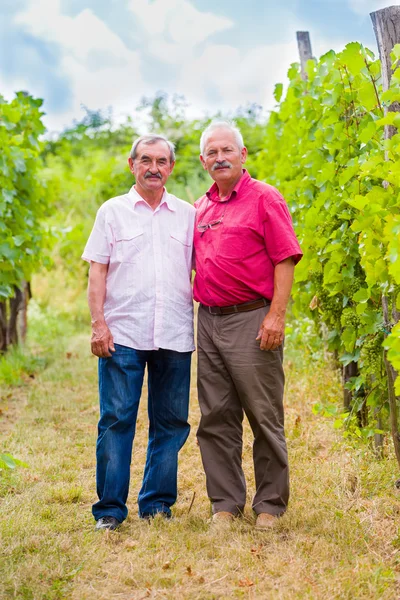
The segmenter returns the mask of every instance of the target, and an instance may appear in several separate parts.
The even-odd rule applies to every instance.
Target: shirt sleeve
[[[286,203],[282,196],[276,190],[276,198],[266,206],[266,211],[264,223],[264,238],[268,254],[274,266],[285,259],[292,257],[296,265],[303,255],[298,242],[293,228],[292,219]]]
[[[106,212],[103,206],[99,208],[94,225],[82,255],[82,259],[88,262],[94,261],[103,264],[109,264],[113,243],[112,231],[107,221]]]

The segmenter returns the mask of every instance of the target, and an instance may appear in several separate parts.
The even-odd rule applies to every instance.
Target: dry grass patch
[[[205,490],[205,480],[195,435],[199,415],[194,378],[191,393],[191,435],[181,454],[179,481],[180,494],[171,522],[157,517],[149,524],[137,518],[136,499],[143,473],[147,433],[146,400],[142,400],[133,455],[128,519],[118,532],[95,533],[90,504],[95,500],[95,447],[97,416],[96,360],[89,355],[87,335],[73,338],[58,362],[45,370],[29,389],[29,396],[12,431],[4,435],[1,444],[30,465],[3,480],[0,490],[0,531],[3,562],[0,598],[94,600],[106,598],[129,600],[149,598],[206,600],[239,598],[270,599],[394,599],[400,596],[400,571],[399,498],[394,486],[397,470],[393,458],[377,462],[368,448],[348,448],[333,430],[331,423],[311,413],[314,402],[340,402],[340,387],[336,375],[326,366],[314,362],[301,365],[289,364],[287,370],[286,418],[291,470],[292,493],[290,509],[273,530],[264,533],[254,531],[254,517],[250,509],[227,529],[212,530],[209,525],[210,509]],[[246,424],[243,460],[247,476],[249,505],[254,492],[251,433]]]

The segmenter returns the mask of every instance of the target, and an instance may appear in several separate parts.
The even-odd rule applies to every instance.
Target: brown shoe
[[[212,525],[224,525],[224,526],[228,525],[233,521],[234,517],[235,516],[231,513],[226,511],[221,511],[214,514],[213,513],[212,520]]]
[[[258,530],[264,530],[269,529],[274,527],[277,522],[277,517],[268,513],[260,513],[257,517],[255,527]]]

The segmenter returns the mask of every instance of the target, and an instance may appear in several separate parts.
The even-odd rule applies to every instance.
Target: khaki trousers
[[[270,307],[228,315],[212,315],[201,305],[198,314],[198,389],[201,417],[199,428],[197,433],[206,477],[207,491],[212,504],[213,513],[224,511],[239,514],[243,512],[246,499],[246,484],[242,466],[242,427],[244,412],[248,419],[254,435],[253,454],[256,488],[252,506],[257,514],[264,512],[279,516],[286,510],[289,496],[288,460],[284,429],[283,394],[284,387],[283,358],[282,346],[273,351],[262,351],[256,339],[260,326]]]

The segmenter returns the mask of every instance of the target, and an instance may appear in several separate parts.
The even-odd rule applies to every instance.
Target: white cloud
[[[28,0],[27,6],[15,16],[15,22],[37,38],[57,44],[61,52],[60,72],[70,83],[70,89],[73,99],[73,106],[62,115],[48,115],[45,122],[49,128],[61,128],[82,115],[81,104],[93,109],[113,106],[115,113],[130,114],[143,95],[154,93],[143,77],[143,55],[138,51],[132,51],[124,43],[108,26],[89,9],[85,8],[78,14],[72,17],[62,13],[61,0]],[[213,34],[233,26],[232,20],[206,12],[200,12],[187,0],[177,0],[172,3],[168,0],[130,0],[128,5],[137,23],[141,24],[145,37],[145,49],[160,61],[168,63],[176,67],[177,72],[183,65],[191,64],[196,46]],[[174,82],[172,81],[167,92],[174,92]],[[34,90],[31,85],[32,92],[41,95],[41,89]]]
[[[89,9],[85,9],[73,18],[61,13],[60,0],[30,0],[27,8],[16,15],[16,22],[23,25],[31,34],[43,40],[59,44],[61,51],[60,71],[70,82],[73,99],[73,105],[67,113],[57,117],[49,117],[45,120],[49,128],[58,128],[70,123],[73,118],[80,118],[82,104],[94,109],[114,106],[121,110],[128,112],[133,109],[137,101],[143,94],[148,92],[141,73],[141,61],[139,53],[131,51],[111,29]]]
[[[142,47],[136,51],[130,50],[120,37],[89,9],[85,8],[73,18],[62,13],[61,0],[27,0],[27,6],[16,15],[15,20],[34,36],[40,39],[57,44],[60,52],[60,74],[69,81],[73,104],[69,110],[61,115],[48,115],[45,122],[50,129],[59,129],[82,115],[81,104],[93,109],[112,107],[115,115],[131,114],[142,96],[154,94],[162,86],[167,93],[183,94],[192,106],[188,114],[198,116],[203,111],[231,110],[253,101],[268,109],[274,105],[273,89],[276,82],[285,82],[287,70],[291,62],[298,61],[298,55],[295,32],[307,28],[289,11],[286,16],[286,31],[293,32],[290,42],[255,46],[242,50],[237,49],[234,35],[228,43],[218,43],[210,36],[227,31],[235,25],[231,19],[209,12],[201,12],[191,4],[191,0],[125,0],[135,22],[142,30]],[[145,78],[146,57],[149,53],[158,61],[161,74],[167,62],[171,77],[167,83],[150,85]],[[333,41],[316,37],[311,39],[314,54],[325,52],[332,47]],[[371,0],[350,0],[354,9],[366,11],[365,4],[380,4]],[[335,49],[340,50],[345,46],[345,41],[336,40]],[[24,89],[23,81],[13,82],[13,87]],[[38,96],[44,93],[30,86],[30,91]]]
[[[180,45],[182,50],[186,47],[193,47],[215,33],[222,31],[232,26],[233,22],[228,18],[219,16],[209,12],[200,12],[187,0],[176,0],[172,2],[168,0],[130,0],[129,8],[147,32],[150,38],[155,38],[161,34],[166,35],[172,42]],[[153,50],[150,45],[149,51]]]
[[[363,16],[367,16],[371,12],[375,11],[394,5],[398,5],[398,2],[392,2],[389,0],[349,0],[349,4],[351,9],[357,14]]]
[[[169,0],[130,0],[128,6],[136,21],[141,25],[147,39],[146,51],[160,61],[179,67],[192,61],[196,47],[212,35],[225,30],[233,26],[233,22],[229,19],[207,12],[200,12],[187,0],[177,0],[173,3]]]
[[[146,50],[159,60],[175,66],[177,74],[168,91],[183,94],[190,104],[210,110],[231,109],[250,102],[257,102],[271,106],[274,102],[272,94],[275,82],[284,79],[289,63],[298,59],[294,32],[292,43],[266,46],[259,46],[244,52],[235,47],[234,38],[231,44],[218,44],[209,40],[210,36],[227,30],[235,25],[231,20],[209,12],[200,12],[187,0],[153,0],[130,0],[129,7],[141,25],[148,39]],[[220,103],[217,107],[209,95],[220,97]],[[292,22],[286,24],[295,31],[295,26]],[[199,48],[203,50],[199,56]],[[288,14],[289,21],[292,15]]]
[[[208,103],[208,94],[210,89],[214,88],[221,100],[219,106],[212,105],[213,110],[220,108],[233,109],[251,102],[262,104],[266,108],[271,108],[274,103],[273,94],[275,83],[285,80],[287,70],[291,62],[298,60],[296,41],[286,44],[276,44],[268,46],[259,46],[243,54],[236,48],[226,45],[211,45],[207,47],[202,55],[192,63],[184,66],[178,85],[179,91],[185,94],[190,102]]]

